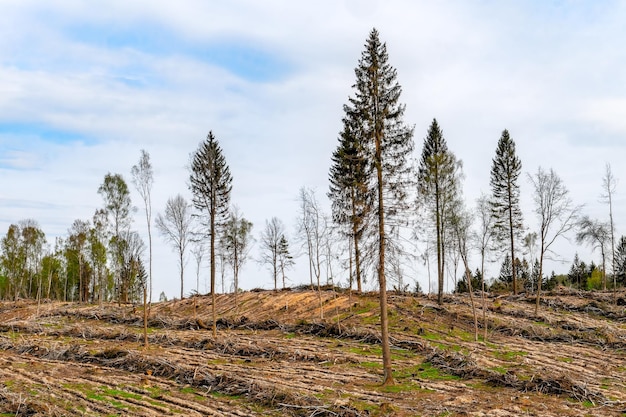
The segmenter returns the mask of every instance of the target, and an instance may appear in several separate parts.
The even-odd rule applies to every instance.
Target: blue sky
[[[525,173],[552,168],[563,178],[576,204],[585,204],[584,212],[603,220],[609,210],[598,201],[605,163],[611,163],[617,179],[626,179],[626,170],[621,162],[626,152],[626,53],[626,3],[617,1],[356,1],[287,2],[120,1],[90,2],[63,0],[52,2],[6,1],[0,4],[0,172],[2,176],[0,233],[23,218],[37,219],[52,245],[56,236],[64,236],[74,219],[89,219],[102,202],[97,190],[107,172],[121,173],[127,179],[143,148],[149,152],[156,172],[153,194],[154,212],[162,211],[168,197],[181,193],[189,198],[186,182],[189,155],[212,129],[222,146],[234,176],[233,201],[253,223],[257,238],[266,220],[276,215],[286,223],[297,250],[294,233],[299,187],[314,187],[324,206],[330,160],[341,127],[342,107],[352,92],[354,70],[369,31],[375,26],[388,47],[391,64],[396,67],[406,109],[405,121],[414,127],[417,154],[433,116],[443,128],[449,147],[464,163],[466,199],[471,206],[481,192],[489,192],[489,169],[497,141],[505,127],[516,142]],[[155,292],[177,293],[175,257],[159,236],[155,237]],[[239,277],[243,288],[270,287],[269,273],[251,261]],[[557,272],[566,272],[576,250],[583,259],[599,259],[586,248],[564,241],[557,247],[567,264],[553,263]],[[523,179],[521,186],[527,228],[535,230],[530,184]],[[617,234],[626,234],[624,193],[620,182],[616,197]],[[307,281],[305,258],[299,258],[293,281]],[[134,228],[146,234],[141,209],[136,215]],[[424,270],[417,266],[411,273],[426,287]],[[186,288],[190,290],[195,279],[190,261]],[[139,208],[141,201],[135,192],[132,199]]]

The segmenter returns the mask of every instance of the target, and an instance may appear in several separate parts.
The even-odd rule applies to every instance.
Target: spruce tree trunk
[[[391,357],[389,339],[386,286],[385,267],[385,240],[384,217],[383,186],[382,163],[381,138],[379,133],[376,138],[376,163],[378,186],[378,208],[379,256],[378,274],[379,284],[379,292],[380,310],[383,363],[384,376],[383,385],[389,385],[394,383],[392,371]]]
[[[216,306],[215,283],[215,231],[216,227],[215,222],[215,196],[213,199],[213,206],[210,215],[210,225],[211,229],[210,246],[210,279],[212,302],[212,329],[213,337],[216,338],[217,337],[216,324]]]
[[[509,216],[510,240],[511,254],[512,270],[513,290],[513,294],[517,296],[517,277],[515,264],[514,245],[514,235],[515,237],[514,230],[513,222],[512,203],[511,187],[510,183],[508,188]]]

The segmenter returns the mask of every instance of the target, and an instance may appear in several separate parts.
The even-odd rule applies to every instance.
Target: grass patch
[[[211,391],[210,393],[213,397],[218,398],[238,399],[242,398],[242,395],[239,394],[235,395],[228,394],[217,391]]]
[[[500,366],[496,366],[498,367],[494,367],[488,368],[488,369],[502,375],[506,374],[508,372],[507,368]]]
[[[442,340],[443,338],[440,334],[436,333],[428,332],[424,332],[423,336],[422,334],[422,338],[423,338],[430,341],[435,341]]]
[[[413,378],[417,378],[425,380],[457,380],[461,379],[457,376],[452,375],[442,374],[440,370],[432,365],[430,362],[424,362],[422,364],[406,368],[396,372],[394,376],[399,379]]]
[[[188,386],[189,387],[184,387],[180,388],[180,392],[186,394],[196,394],[196,392],[195,388]]]
[[[557,360],[561,362],[568,363],[572,363],[573,361],[573,359],[568,357],[558,357]]]
[[[378,362],[362,362],[357,365],[359,366],[368,369],[382,369],[383,367],[382,363]]]
[[[494,356],[499,359],[506,361],[514,361],[519,357],[527,356],[529,352],[521,351],[513,351],[502,350],[494,352]]]
[[[141,395],[129,392],[116,389],[112,389],[108,388],[103,390],[103,394],[114,397],[118,397],[126,399],[130,399],[141,400],[142,396]]]
[[[426,391],[418,385],[410,382],[401,384],[402,383],[397,383],[392,385],[382,386],[379,387],[379,390],[386,393],[401,393],[405,392]]]

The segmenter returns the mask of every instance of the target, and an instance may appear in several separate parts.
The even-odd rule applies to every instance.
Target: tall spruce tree
[[[407,201],[412,168],[410,163],[413,150],[413,129],[405,124],[403,120],[405,106],[399,102],[401,87],[396,79],[397,71],[388,62],[388,56],[386,44],[380,42],[378,30],[373,29],[369,35],[355,71],[356,79],[354,97],[351,97],[345,109],[348,118],[355,121],[355,130],[360,138],[367,160],[368,166],[372,171],[371,179],[368,183],[368,189],[374,197],[371,202],[372,216],[372,225],[376,227],[375,232],[378,256],[377,263],[377,272],[380,290],[379,294],[380,302],[382,347],[384,376],[383,384],[393,384],[387,310],[385,254],[387,249],[394,244],[393,238],[398,229],[408,208]]]
[[[232,185],[232,177],[230,171],[218,142],[211,131],[192,156],[190,170],[190,188],[193,194],[193,205],[201,212],[201,223],[204,228],[204,234],[210,238],[210,279],[212,302],[213,336],[216,337],[215,274],[216,269],[215,244],[220,229],[226,219],[229,210],[230,196]]]
[[[343,120],[343,129],[339,137],[339,144],[332,156],[332,165],[330,171],[330,189],[328,195],[332,202],[332,213],[333,221],[342,227],[342,233],[347,236],[353,248],[353,258],[350,254],[350,265],[353,260],[358,293],[362,292],[362,265],[361,244],[367,222],[367,216],[370,211],[371,191],[368,187],[371,175],[364,147],[363,138],[359,135],[358,122],[355,118],[356,115],[349,106],[344,106],[346,114]]]
[[[450,217],[453,212],[451,209],[459,190],[459,172],[460,164],[453,153],[449,151],[445,139],[436,119],[433,119],[425,139],[418,170],[418,194],[427,210],[430,219],[434,224],[437,259],[438,293],[438,303],[442,305],[443,297],[446,245],[446,237],[449,227]]]
[[[496,240],[506,247],[507,243],[510,251],[510,259],[515,259],[515,247],[516,239],[520,237],[523,230],[523,219],[520,207],[520,190],[518,181],[522,166],[520,159],[516,155],[515,142],[510,138],[508,130],[504,130],[498,142],[495,156],[492,162],[490,181],[492,192],[491,206]],[[513,267],[512,276],[513,293],[517,295],[517,273]]]

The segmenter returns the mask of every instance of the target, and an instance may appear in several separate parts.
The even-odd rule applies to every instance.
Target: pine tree
[[[374,196],[371,205],[376,233],[376,240],[378,256],[377,269],[380,291],[381,328],[384,376],[384,384],[393,384],[389,339],[387,308],[385,254],[390,245],[394,244],[392,232],[396,233],[404,214],[408,208],[406,203],[411,177],[410,159],[413,151],[413,129],[405,125],[403,121],[405,106],[399,103],[401,88],[396,79],[398,71],[389,64],[386,44],[380,42],[378,31],[373,28],[367,40],[356,70],[355,96],[350,98],[350,104],[345,107],[347,116],[358,123],[355,128],[361,138],[368,164],[373,173],[368,184],[369,190]]]
[[[358,292],[362,292],[362,269],[361,240],[364,235],[368,215],[370,211],[371,192],[368,188],[371,175],[364,147],[363,138],[359,135],[358,122],[355,118],[356,114],[348,106],[344,106],[346,114],[343,120],[344,127],[339,137],[339,144],[332,156],[332,165],[330,171],[330,189],[328,195],[332,202],[332,214],[334,222],[342,226],[344,235],[348,237],[354,251],[354,265]],[[352,255],[349,261],[352,265]]]
[[[492,164],[490,182],[492,193],[491,205],[496,235],[496,239],[504,245],[508,240],[510,251],[510,259],[515,259],[515,240],[520,237],[523,230],[523,220],[520,205],[520,190],[518,181],[522,166],[520,159],[516,156],[515,143],[510,137],[508,131],[504,130],[498,142],[495,156]],[[517,295],[517,278],[515,268],[512,268],[512,276],[513,292]]]
[[[620,237],[614,256],[615,257],[616,273],[618,282],[622,284],[622,285],[626,284],[626,237],[622,236]]]
[[[284,234],[282,234],[279,241],[278,250],[278,262],[279,268],[281,272],[283,289],[287,287],[285,285],[286,277],[285,270],[291,268],[295,263],[292,256],[289,251],[289,245],[287,240]]]
[[[229,168],[223,155],[220,147],[212,132],[209,132],[206,140],[201,143],[196,151],[192,156],[190,179],[190,188],[193,194],[193,204],[200,212],[202,217],[201,222],[205,233],[210,239],[210,275],[212,300],[213,336],[216,336],[215,276],[215,267],[216,263],[215,252],[216,237],[228,214],[232,184],[232,179]]]
[[[425,139],[421,158],[418,170],[418,192],[434,223],[436,240],[438,287],[438,303],[442,305],[443,299],[445,251],[447,230],[450,223],[450,217],[453,212],[452,208],[459,191],[459,172],[460,164],[453,153],[449,151],[445,139],[436,119],[433,119]]]

